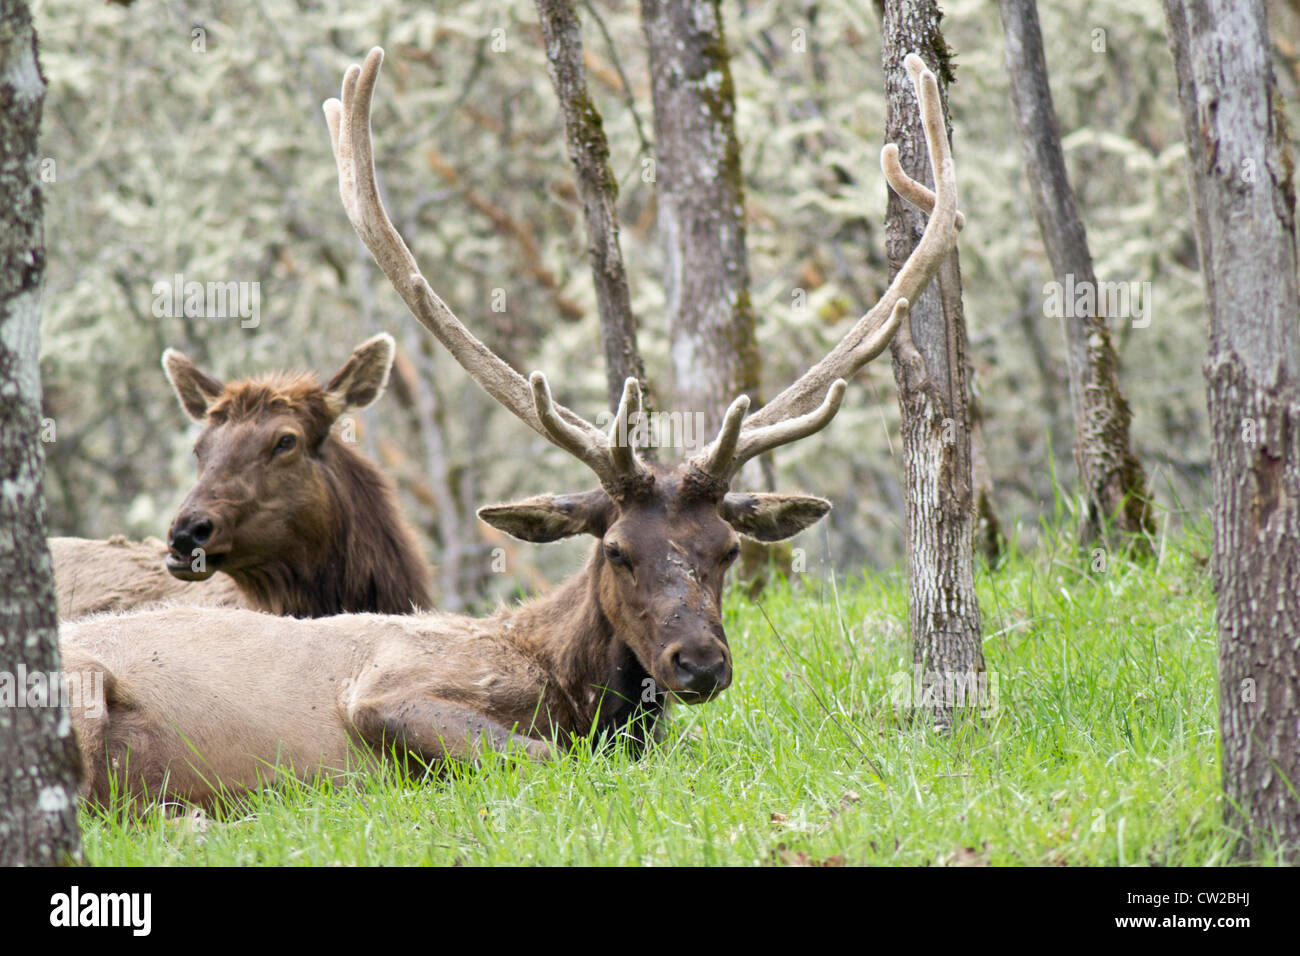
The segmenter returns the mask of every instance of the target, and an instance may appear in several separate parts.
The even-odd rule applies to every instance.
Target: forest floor
[[[1158,555],[1139,563],[1082,556],[1058,538],[978,576],[988,676],[976,690],[978,707],[949,734],[938,734],[907,705],[914,686],[906,627],[906,582],[904,574],[771,585],[756,603],[732,587],[726,602],[726,627],[735,663],[734,684],[711,704],[673,709],[666,739],[639,760],[582,745],[551,765],[496,755],[431,780],[372,775],[343,786],[295,784],[263,792],[219,816],[84,812],[86,858],[100,865],[709,864],[760,865],[1211,865],[1229,863],[1233,834],[1224,826],[1217,743],[1216,641],[1207,531],[1201,527],[1158,542]]]

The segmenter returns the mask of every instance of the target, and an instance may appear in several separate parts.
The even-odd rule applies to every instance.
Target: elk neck
[[[416,536],[399,511],[394,486],[376,466],[331,433],[322,442],[319,459],[329,498],[327,548],[300,550],[254,568],[231,572],[241,590],[259,605],[272,613],[301,617],[317,617],[343,613],[373,613],[405,614],[434,608],[428,585],[428,568]]]
[[[572,715],[570,728],[576,734],[623,741],[638,755],[651,740],[658,721],[667,711],[667,695],[655,692],[653,680],[602,610],[599,594],[600,573],[606,560],[600,542],[596,543],[584,568],[549,593],[501,615],[502,633],[521,651],[538,663],[552,684],[560,690]]]

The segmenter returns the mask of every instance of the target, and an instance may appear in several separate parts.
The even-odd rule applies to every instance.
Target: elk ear
[[[223,383],[199,370],[187,356],[177,350],[168,348],[162,355],[162,364],[166,375],[184,411],[193,421],[201,423],[205,420],[208,409],[224,390]]]
[[[831,509],[831,503],[823,498],[804,495],[732,492],[726,494],[719,508],[720,516],[738,532],[764,542],[774,542],[789,538],[816,523]]]
[[[477,513],[479,518],[493,527],[521,540],[538,543],[550,542],[585,533],[599,537],[604,535],[613,515],[613,502],[602,489],[571,495],[540,495],[515,503],[482,507]]]
[[[364,408],[374,403],[382,394],[387,385],[395,354],[395,344],[393,338],[385,332],[359,345],[326,386],[326,403],[334,418],[347,410]]]

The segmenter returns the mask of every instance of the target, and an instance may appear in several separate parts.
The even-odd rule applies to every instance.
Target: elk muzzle
[[[684,703],[692,704],[707,702],[725,690],[731,682],[732,674],[730,654],[719,623],[708,627],[699,636],[670,642],[661,654],[660,671],[670,691]]]
[[[220,536],[217,532],[217,526],[212,517],[206,514],[182,511],[169,530],[168,538],[169,552],[165,560],[166,569],[176,578],[189,581],[202,581],[208,578],[220,568],[228,553],[219,542]]]

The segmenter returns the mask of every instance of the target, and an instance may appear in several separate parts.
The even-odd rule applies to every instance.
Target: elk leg
[[[521,748],[533,759],[545,759],[554,755],[554,748],[549,742],[515,733],[469,707],[434,698],[395,696],[360,701],[353,708],[349,719],[364,740],[384,752],[395,745],[427,762],[449,759],[467,759],[478,753],[485,741],[493,750],[506,751],[512,744]]]

